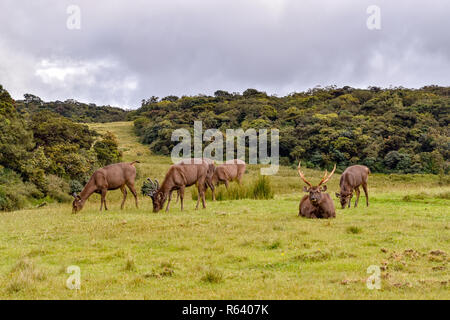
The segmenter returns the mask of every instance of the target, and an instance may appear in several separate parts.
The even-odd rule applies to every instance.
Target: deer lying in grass
[[[371,173],[369,168],[365,166],[361,165],[355,165],[347,168],[342,174],[340,180],[340,192],[335,195],[339,198],[343,210],[347,204],[349,209],[351,205],[351,201],[353,194],[353,190],[355,190],[357,197],[355,203],[355,208],[357,207],[359,200],[360,193],[359,186],[362,186],[366,197],[366,205],[369,206],[369,200],[367,187],[368,175]]]
[[[300,161],[298,167],[298,172],[301,178],[308,186],[303,188],[304,192],[308,192],[309,194],[304,196],[301,201],[299,207],[299,216],[310,218],[335,218],[336,214],[334,204],[329,194],[327,193],[321,193],[327,191],[327,186],[325,185],[330,179],[334,173],[336,168],[335,164],[332,172],[328,175],[327,169],[322,179],[317,186],[312,186],[312,184],[305,178],[303,173],[300,168]]]
[[[220,183],[224,183],[227,189],[228,189],[229,182],[236,181],[241,185],[242,178],[244,174],[246,169],[246,165],[244,161],[239,159],[235,159],[233,160],[229,160],[222,164],[216,167],[212,176],[210,185],[211,183],[212,197],[215,202],[215,187]]]
[[[78,196],[75,192],[73,195],[74,197],[72,213],[76,213],[82,209],[86,201],[94,192],[101,194],[101,202],[100,211],[102,211],[104,203],[105,209],[107,211],[106,198],[106,194],[108,190],[115,190],[120,188],[123,194],[123,200],[121,204],[121,209],[123,209],[127,194],[126,186],[128,187],[132,193],[135,199],[136,207],[138,207],[138,203],[137,194],[134,186],[136,174],[136,168],[133,166],[140,161],[134,161],[130,163],[118,163],[109,165],[95,171],[88,182]]]
[[[162,209],[166,200],[168,200],[166,211],[167,213],[170,207],[170,203],[172,196],[172,192],[178,190],[181,201],[181,210],[184,210],[184,194],[185,188],[197,184],[199,195],[197,201],[196,209],[198,209],[200,198],[202,198],[202,202],[203,208],[206,208],[205,194],[207,177],[212,174],[213,167],[209,161],[204,159],[188,159],[180,163],[172,165],[169,169],[161,185],[159,183],[155,178],[155,183],[149,178],[147,179],[150,184],[150,189],[145,193],[152,198],[153,204],[153,212],[157,212]]]

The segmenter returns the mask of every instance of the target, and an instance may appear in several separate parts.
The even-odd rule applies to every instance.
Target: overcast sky
[[[450,85],[450,0],[397,0],[393,1],[369,0],[152,0],[145,1],[85,0],[44,0],[36,1],[14,0],[0,0],[0,83],[17,99],[21,99],[24,93],[32,93],[46,100],[62,100],[73,98],[80,101],[115,105],[127,108],[137,108],[142,99],[152,96],[211,94],[218,89],[234,92],[241,92],[248,88],[256,88],[271,94],[283,95],[321,85],[365,87],[373,85],[385,87],[391,86],[418,87],[430,84]],[[370,30],[367,26],[369,5],[377,5],[381,10],[381,30]],[[66,21],[74,16],[66,12],[69,5],[77,5],[80,9],[80,29],[69,29]]]

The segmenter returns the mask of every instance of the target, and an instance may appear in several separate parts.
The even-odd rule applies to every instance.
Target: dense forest
[[[153,151],[160,154],[169,155],[171,148],[177,143],[171,141],[171,134],[174,129],[183,127],[192,130],[194,120],[203,120],[203,129],[216,128],[224,132],[226,128],[269,128],[278,128],[280,132],[280,155],[282,164],[292,165],[302,160],[310,167],[329,167],[336,162],[340,170],[351,164],[365,164],[374,172],[421,173],[443,174],[449,172],[450,142],[449,128],[450,114],[450,87],[429,86],[418,89],[371,87],[367,89],[357,89],[346,86],[342,88],[332,87],[318,87],[305,92],[293,93],[283,97],[272,96],[254,89],[248,89],[241,94],[218,90],[212,97],[204,95],[176,97],[171,95],[162,99],[155,97],[143,101],[140,109],[128,113],[128,118],[134,120],[135,131],[143,143],[148,143]]]
[[[21,208],[31,204],[40,205],[47,202],[56,201],[63,202],[72,200],[70,194],[74,191],[79,191],[95,169],[106,164],[120,161],[121,155],[118,149],[118,143],[114,134],[108,133],[103,136],[89,129],[87,125],[77,123],[56,113],[44,109],[39,112],[20,113],[16,107],[16,103],[0,84],[0,210],[12,210]]]
[[[34,114],[43,111],[50,111],[70,119],[75,122],[89,123],[96,122],[104,123],[109,122],[122,121],[126,120],[128,111],[116,107],[106,106],[98,106],[92,103],[87,104],[76,101],[77,100],[70,99],[63,101],[44,102],[41,98],[31,94],[24,94],[24,100],[16,100],[16,108],[20,114]]]

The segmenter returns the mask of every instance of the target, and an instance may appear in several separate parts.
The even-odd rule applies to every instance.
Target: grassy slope
[[[337,209],[337,218],[333,220],[309,220],[297,217],[302,185],[294,169],[284,168],[272,180],[277,194],[274,200],[257,201],[249,200],[209,202],[206,210],[193,211],[195,202],[188,200],[184,213],[174,204],[169,214],[151,212],[151,201],[140,196],[140,210],[135,209],[132,197],[128,198],[125,210],[119,211],[120,191],[110,192],[107,197],[111,211],[99,213],[99,197],[94,195],[80,214],[72,215],[68,204],[55,204],[39,209],[0,214],[0,298],[117,299],[196,299],[286,299],[345,298],[359,299],[450,298],[448,263],[450,252],[449,186],[439,186],[435,176],[418,176],[414,177],[371,175],[369,186],[371,206],[348,210]],[[125,161],[140,160],[138,189],[146,176],[162,178],[170,163],[170,159],[151,155],[147,147],[139,144],[132,132],[132,123],[92,124],[99,131],[111,130],[118,135]],[[372,265],[388,266],[382,273],[382,290],[366,289],[367,268]],[[66,278],[65,267],[75,264],[81,268],[81,291],[72,291],[65,287]],[[337,174],[329,185],[329,190],[336,191],[339,178]],[[306,169],[307,176],[319,178],[321,173]],[[258,173],[254,167],[249,170],[247,180]],[[411,201],[402,200],[406,194],[413,195]]]

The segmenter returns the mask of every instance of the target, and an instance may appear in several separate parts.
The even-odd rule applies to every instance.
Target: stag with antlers
[[[213,166],[206,159],[193,159],[186,162],[179,163],[171,166],[168,171],[161,185],[159,183],[156,179],[154,183],[149,177],[144,185],[142,192],[152,198],[153,204],[153,212],[157,212],[162,209],[166,200],[168,200],[166,211],[167,213],[169,211],[170,203],[172,196],[172,192],[178,190],[181,201],[181,211],[184,207],[183,204],[185,188],[197,184],[198,190],[198,196],[196,209],[198,209],[200,198],[202,199],[203,208],[206,208],[205,194],[207,178],[212,175]]]
[[[336,214],[334,204],[329,194],[328,193],[324,193],[327,189],[326,183],[330,180],[336,169],[336,165],[335,164],[332,172],[328,175],[327,169],[322,179],[317,186],[313,186],[305,177],[300,167],[300,161],[297,169],[300,177],[308,186],[304,186],[303,190],[309,194],[305,195],[302,199],[299,206],[299,216],[310,218],[335,218]]]

